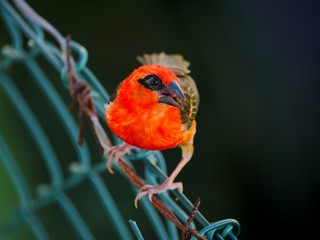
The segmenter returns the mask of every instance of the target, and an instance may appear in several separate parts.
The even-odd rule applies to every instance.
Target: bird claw
[[[116,146],[111,147],[107,153],[108,157],[108,158],[106,165],[108,170],[112,175],[114,172],[112,169],[112,161],[114,158],[117,163],[119,159],[130,151],[133,147],[125,142],[121,144]]]
[[[150,185],[145,185],[140,188],[139,192],[136,197],[134,201],[134,204],[136,208],[138,208],[137,206],[138,202],[143,196],[147,195],[151,203],[152,201],[152,197],[154,194],[158,194],[164,192],[168,190],[172,190],[177,189],[181,192],[183,191],[183,187],[182,182],[171,183],[168,181],[166,181],[160,185],[156,186]]]

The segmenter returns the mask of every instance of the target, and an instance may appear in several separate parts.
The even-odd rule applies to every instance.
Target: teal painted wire
[[[77,53],[78,57],[79,57],[75,67],[76,67],[76,71],[80,71],[85,68],[86,65],[88,60],[88,53],[86,49],[81,45],[74,41],[71,41],[71,48]]]
[[[52,182],[53,187],[60,187],[63,183],[62,178],[62,174],[57,158],[53,149],[50,143],[41,126],[33,114],[31,110],[21,95],[7,75],[0,70],[0,84],[3,88],[8,97],[11,101],[17,112],[21,117],[23,121],[37,145],[38,148],[42,156],[45,161],[47,168],[49,174]]]
[[[30,212],[24,217],[26,222],[28,223],[31,228],[37,239],[42,240],[48,240],[49,238],[48,234],[42,226],[42,224],[36,216],[31,212]]]
[[[5,221],[5,222],[0,224],[0,238],[14,231],[23,224],[27,223],[30,227],[35,236],[36,237],[32,239],[46,240],[50,238],[49,237],[41,222],[32,211],[26,211],[16,215],[10,219]]]
[[[166,166],[165,161],[161,152],[157,151],[153,153],[152,151],[153,155],[147,155],[147,163],[153,167],[150,168],[145,168],[145,174],[148,184],[158,185],[167,178],[162,170],[166,171]],[[183,222],[186,222],[188,218],[188,215],[170,198],[168,193],[163,193],[159,195],[166,204],[176,214],[178,218],[182,219]],[[178,239],[178,236],[176,228],[171,222],[167,221],[169,228],[171,236],[169,239]],[[185,205],[192,209],[193,205],[182,193],[182,201],[184,201]],[[209,224],[207,220],[199,213],[197,213],[198,219],[202,220],[202,223],[206,224],[205,227]],[[157,176],[162,176],[162,180],[160,183],[157,179]],[[195,228],[194,223],[191,223],[191,227]],[[157,165],[154,164],[155,160]],[[141,156],[144,157],[143,153]],[[144,211],[148,212],[149,210]],[[141,199],[144,200],[145,198]]]
[[[16,6],[20,11],[29,21],[34,23],[40,26],[44,29],[55,38],[58,42],[60,46],[60,48],[64,50],[65,48],[65,41],[61,34],[49,23],[43,18],[34,11],[25,1],[21,0],[13,0]]]
[[[36,34],[40,39],[44,39],[45,36],[43,30],[37,25],[33,23],[31,23],[31,26],[34,30]]]
[[[92,234],[80,215],[77,210],[69,199],[65,194],[61,193],[55,196],[60,206],[64,211],[66,215],[74,229],[80,239],[86,240],[90,240],[94,239],[93,235]]]
[[[160,168],[163,172],[165,174],[167,174],[167,168],[165,159],[163,155],[160,151],[155,151],[154,153],[154,157],[155,157]]]
[[[106,211],[109,215],[110,219],[112,219],[112,223],[114,226],[114,228],[120,239],[126,239],[131,240],[132,238],[129,230],[119,211],[117,206],[113,198],[105,184],[101,178],[101,177],[95,174],[90,174],[90,180],[92,184],[95,189],[97,194],[101,200]]]
[[[177,204],[170,198],[168,193],[163,193],[162,196],[165,196],[161,198],[174,213],[176,213],[178,218],[182,219],[186,219],[187,213],[186,215]],[[154,157],[161,170],[167,175],[167,171],[166,162],[164,158],[162,153],[159,151],[155,151],[153,155],[149,157],[152,158]],[[172,222],[167,219],[166,220],[166,221],[168,229],[168,234],[170,235],[170,239],[179,239],[177,228]],[[155,185],[157,184],[155,175],[150,173],[149,168],[145,168],[148,172],[148,174],[145,170],[145,174],[147,177],[148,181]]]
[[[228,236],[230,239],[231,240],[237,240],[237,238],[232,232],[228,234]]]
[[[132,228],[135,235],[137,239],[138,240],[144,240],[144,239],[135,221],[130,220],[129,223],[131,227]]]
[[[139,160],[143,159],[147,157],[154,152],[152,151],[148,151],[140,149],[134,148],[134,150],[133,148],[129,154],[127,154],[127,156],[131,161],[134,160]]]
[[[78,134],[78,127],[73,118],[69,110],[65,105],[65,104],[61,98],[52,85],[48,78],[44,73],[37,63],[32,59],[29,60],[24,63],[30,72],[33,77],[32,79],[40,86],[44,93],[44,94],[48,99],[56,113],[65,127],[65,131],[66,131],[78,156],[79,161],[81,165],[81,170],[85,171],[89,169],[90,161],[90,157],[88,148],[85,142],[83,143],[82,147],[78,144],[77,140]]]
[[[74,42],[73,41],[72,45],[74,49],[76,49],[79,55],[79,62],[77,62],[77,68],[80,69],[84,67],[87,61],[88,56],[86,49]],[[96,83],[94,85],[99,88],[100,93],[103,93],[104,96],[109,96],[105,93],[106,92],[100,89],[103,89],[94,76],[89,70],[85,71],[89,74],[90,79],[94,79],[92,80]],[[15,32],[17,32],[16,29],[12,27],[12,23],[10,26],[10,28],[15,30]],[[54,59],[54,56],[51,54],[49,58],[50,59]],[[36,41],[38,39],[34,36],[31,38]],[[18,41],[17,39],[13,39],[13,42]],[[20,24],[23,25],[22,21],[20,21]],[[50,51],[46,53],[49,54],[49,52],[53,52],[51,51]],[[54,50],[56,49],[52,48],[54,52]],[[76,148],[79,149],[79,148],[80,147]],[[32,36],[31,33],[30,35]],[[41,44],[40,47],[42,46]],[[18,45],[17,43],[16,45]],[[42,50],[44,50],[43,48]],[[88,155],[87,153],[86,155]],[[85,159],[87,159],[86,157]],[[84,164],[84,161],[83,162]]]
[[[100,94],[101,99],[100,101],[104,104],[106,104],[107,103],[109,99],[109,95],[98,80],[90,70],[86,67],[82,69],[82,74],[86,80],[87,83],[96,91]]]
[[[106,164],[102,163],[96,165],[91,168],[87,174],[79,174],[75,173],[65,180],[64,184],[60,190],[60,192],[65,192],[77,186],[87,179],[89,175],[100,173],[105,170],[105,165]],[[54,190],[49,188],[48,191],[48,195],[39,195],[39,197],[35,198],[32,200],[32,204],[29,205],[27,209],[22,208],[22,210],[35,211],[39,210],[53,203],[53,202],[57,200],[53,197],[47,197],[52,195],[54,196],[59,190],[59,189]],[[9,223],[8,225],[12,226],[16,224],[14,223]],[[3,225],[7,225],[5,224],[1,224],[1,226]]]
[[[72,223],[75,229],[76,229],[80,236],[83,236],[83,239],[92,239],[92,236],[90,232],[87,228],[80,216],[75,209],[70,201],[63,195],[59,195],[58,201]],[[45,236],[45,231],[41,227],[37,227],[40,223],[33,215],[31,211],[46,206],[43,204],[50,203],[43,200],[45,199],[40,199],[33,204],[35,205],[26,206],[22,209],[23,217],[28,224],[32,224],[31,227],[35,233],[36,236],[38,236],[38,239],[48,239]],[[7,157],[10,156],[4,150],[0,141],[0,153],[4,153],[3,156],[3,160],[10,159],[7,161],[11,164],[15,162],[11,159]],[[22,178],[22,182],[17,182],[17,186],[21,188],[25,182]],[[14,176],[11,171],[8,171],[10,176]]]
[[[150,168],[157,176],[159,178],[160,182],[163,182],[167,177],[159,167],[155,165],[149,160],[145,161],[146,167]],[[189,199],[187,199],[185,195],[178,190],[177,190],[172,191],[172,192],[186,208],[190,211],[192,210],[193,206],[193,205]],[[195,220],[196,218],[202,226],[206,226],[210,224],[209,223],[203,215],[199,212],[197,212],[195,216]]]
[[[0,154],[2,157],[3,162],[4,166],[6,169],[18,194],[20,200],[23,206],[27,206],[29,205],[32,198],[32,196],[29,190],[25,180],[18,167],[16,164],[14,159],[9,149],[6,145],[0,134]]]
[[[21,51],[22,49],[22,37],[20,31],[18,31],[14,25],[13,19],[12,18],[8,13],[4,12],[1,15],[6,26],[7,26],[8,32],[11,38],[13,43],[13,47],[18,51]]]
[[[36,34],[28,25],[9,4],[5,1],[2,2],[4,9],[12,15],[14,19],[20,27],[23,32],[29,37],[35,41],[35,42],[42,51],[44,55],[53,65],[57,70],[61,70],[63,66],[62,61],[63,63],[64,59],[61,55],[59,60],[56,55],[51,54],[50,48],[46,44],[41,37]],[[82,70],[83,75],[85,75],[86,79],[90,86],[92,86],[101,96],[103,100],[104,104],[108,102],[109,96],[104,89],[100,83],[95,77],[90,70],[83,67],[87,61],[88,56],[85,48],[74,42],[72,42],[73,48],[78,52],[79,56],[79,61],[77,66],[77,70]],[[58,42],[64,41],[64,39],[58,31],[54,30],[54,36]],[[54,28],[49,24],[41,17],[41,22],[46,22],[45,25],[47,26],[51,26],[50,29]],[[18,2],[24,2],[22,1],[15,1]],[[36,16],[39,18],[39,15]],[[64,48],[61,49],[64,51]],[[35,12],[32,13],[35,14]],[[59,44],[64,45],[65,44]]]
[[[161,199],[173,212],[182,222],[186,222],[188,220],[188,216],[174,200],[172,200],[168,192],[165,192],[158,195]],[[145,170],[148,181],[148,183],[151,183],[151,185],[158,185],[162,183],[159,183],[154,175],[153,176],[149,174],[147,169]],[[191,227],[195,227],[193,223],[191,223]]]
[[[168,230],[168,235],[170,236],[169,239],[179,239],[179,236],[177,228],[173,223],[166,219],[167,226]]]
[[[203,236],[207,233],[208,233],[208,239],[213,239],[213,238],[217,232],[218,230],[220,235],[222,237],[223,237],[227,236],[229,233],[230,235],[229,236],[238,236],[240,232],[240,226],[238,222],[236,220],[232,219],[221,220],[223,221],[214,222],[212,223],[200,230],[198,233]],[[192,240],[196,240],[195,236],[194,238],[193,236]],[[227,229],[229,231],[224,231]],[[223,235],[223,236],[221,234],[222,231]],[[232,228],[229,227],[232,226]],[[232,232],[230,231],[233,230]]]
[[[161,199],[172,211],[183,223],[187,221],[189,216],[189,215],[186,214],[176,202],[171,199],[168,192],[165,192],[158,195]],[[157,179],[156,175],[148,168],[145,168],[145,174],[146,178],[151,185],[157,185],[161,184]],[[193,222],[189,225],[193,228],[195,228],[195,226]]]
[[[192,202],[181,192],[177,190],[173,190],[172,193],[177,197],[184,207],[185,207],[190,211],[192,210],[193,206]],[[155,173],[161,182],[165,180],[167,177],[162,170],[157,166],[153,164],[149,161],[145,161],[146,165]],[[198,211],[196,214],[195,219],[197,219],[202,226],[206,226],[210,224],[209,223],[203,215]]]
[[[23,207],[27,209],[31,203],[32,197],[25,180],[22,175],[18,167],[15,162],[16,162],[9,149],[0,134],[0,155],[2,158],[3,163],[14,186],[16,190],[20,200]],[[37,239],[49,239],[47,233],[42,224],[32,212],[28,210],[28,212],[24,214],[24,218],[32,230],[35,235]],[[0,238],[1,236],[1,230],[0,232]]]
[[[72,62],[73,65],[74,63],[75,71],[75,72],[80,73],[86,66],[86,64],[88,60],[88,54],[86,49],[82,46],[74,41],[71,41],[70,46],[71,44],[71,48],[76,55],[78,56],[78,59],[76,63]],[[61,70],[60,72],[61,78],[65,87],[68,88],[69,88],[69,81],[67,71],[67,65],[64,65]],[[57,48],[56,47],[56,46],[51,43],[49,43],[56,53],[56,55],[64,61],[66,61],[65,60],[61,54],[61,50]],[[73,61],[73,59],[70,60]]]
[[[12,60],[10,54],[13,54],[12,58],[16,58],[16,60],[25,60],[25,58],[29,58],[34,56],[37,52],[34,48],[33,48],[31,52],[24,52],[23,49],[23,44],[21,32],[19,31],[15,22],[11,15],[10,15],[6,12],[2,10],[1,11],[1,15],[6,26],[10,37],[11,37],[12,43],[12,50],[10,45],[10,51],[12,52],[8,53],[4,52],[9,46],[7,46],[7,48],[2,49],[3,54],[5,55],[8,60]],[[35,27],[35,30],[39,36],[43,37],[43,35],[39,28]]]
[[[178,218],[183,219],[187,219],[187,214],[185,214],[177,204],[170,198],[168,193],[164,193],[158,196],[162,197],[161,198],[174,213],[176,213]],[[152,151],[153,154],[149,156],[149,161],[156,161],[160,168],[163,170],[164,174],[167,174],[166,162],[161,152],[159,151]],[[177,228],[172,222],[167,219],[165,219],[167,225],[169,237],[169,239],[179,239]],[[155,174],[151,172],[149,168],[145,168],[145,175],[148,182],[154,185],[158,185],[159,184],[156,180],[156,178]]]
[[[166,239],[170,239],[168,234],[158,213],[147,197],[148,196],[144,196],[139,202],[139,206],[141,206],[149,220],[150,224],[159,240]],[[136,193],[138,193],[137,190]]]
[[[231,231],[232,233],[233,227],[230,223],[230,225],[227,225],[222,232],[221,235],[223,238],[227,236]]]
[[[95,102],[96,109],[99,117],[102,119],[104,119],[105,111],[105,106],[101,104],[98,103],[100,102]]]
[[[90,161],[90,156],[89,156],[87,147],[81,148],[79,146],[75,140],[77,135],[77,128],[70,113],[66,108],[61,99],[56,93],[45,75],[35,63],[32,59],[27,60],[29,61],[25,61],[26,66],[30,70],[34,77],[34,79],[38,80],[37,82],[46,92],[45,96],[49,97],[54,108],[58,113],[58,115],[66,127],[67,132],[71,137],[74,146],[77,151],[79,157],[82,165],[82,169],[87,169]],[[21,40],[16,36],[21,36],[18,34],[11,34],[16,37],[12,39],[17,49],[21,49]],[[10,29],[10,32],[17,32],[17,29],[14,28],[12,24],[8,24],[8,29]],[[6,22],[11,23],[11,20]],[[37,31],[40,32],[42,31]]]
[[[210,224],[207,221],[199,211],[197,213],[195,218],[205,227],[198,233],[208,232],[212,239],[215,234],[223,239],[224,237],[229,236],[229,238],[234,240],[238,238],[235,237],[238,236],[240,232],[240,226],[238,222],[232,219],[220,221],[216,223]],[[159,178],[160,176],[164,181],[165,176],[161,170],[156,166],[149,161],[148,165],[153,169],[153,173],[147,172],[147,179],[154,184],[159,184],[159,182],[155,180],[155,172]],[[171,199],[163,197],[162,199],[169,207],[171,206],[173,210],[176,215],[180,218],[185,219],[185,213],[180,209],[179,211],[179,206],[172,206],[174,204]],[[186,198],[184,194],[178,191],[173,191],[175,194],[183,204],[183,205],[191,210],[194,205]],[[223,225],[225,228],[221,234],[216,232],[217,229],[221,229]],[[228,223],[233,225],[234,229],[230,228],[230,225],[224,226]],[[235,234],[231,231],[231,230],[235,230]],[[192,238],[195,239],[197,238]]]
[[[62,66],[62,62],[60,58],[59,60],[55,55],[51,54],[50,49],[43,40],[43,39],[39,38],[31,27],[29,27],[28,23],[22,19],[16,11],[4,0],[2,0],[0,3],[4,11],[11,15],[13,20],[14,20],[21,30],[21,31],[25,33],[27,37],[31,38],[39,47],[42,51],[43,55],[48,59],[57,70],[60,70]]]
[[[155,232],[157,237],[161,240],[164,239],[177,239],[175,238],[170,238],[160,217],[158,212],[156,211],[154,207],[146,196],[139,201],[139,206],[141,206],[151,225],[151,226]],[[134,191],[136,195],[138,192],[138,191],[134,186]],[[174,233],[173,236],[175,236]]]
[[[33,48],[32,48],[30,52],[27,52],[23,51],[23,45],[21,33],[18,29],[15,23],[12,18],[12,16],[8,15],[8,13],[4,11],[1,11],[1,15],[5,24],[7,27],[7,29],[12,41],[12,46],[10,45],[6,46],[2,48],[2,53],[4,57],[5,55],[5,61],[1,63],[0,62],[0,67],[5,68],[11,65],[13,62],[18,61],[29,59],[37,54],[37,49]]]
[[[40,36],[37,35],[27,24],[16,12],[10,5],[3,1],[3,5],[5,10],[11,14],[23,32],[29,37],[34,40],[37,45],[46,58],[51,62],[56,69],[60,71],[62,69],[64,60],[60,55],[60,59],[55,55],[50,53],[52,52]],[[82,73],[85,77],[90,86],[91,86],[99,93],[102,98],[103,104],[107,103],[109,96],[104,89],[100,83],[95,77],[89,69],[86,68],[82,69]],[[81,70],[82,66],[86,63],[87,59],[87,55],[86,50],[77,43],[73,42],[74,49],[78,51],[80,58],[79,67],[78,65],[78,70]],[[101,111],[105,109],[100,107],[99,115],[102,116]]]

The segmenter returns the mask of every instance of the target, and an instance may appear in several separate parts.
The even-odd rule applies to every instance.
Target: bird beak
[[[172,80],[172,81],[168,86],[164,88],[159,91],[161,96],[158,101],[158,102],[163,103],[180,108],[181,110],[182,108],[181,100],[185,100],[186,99],[184,94],[176,81]]]

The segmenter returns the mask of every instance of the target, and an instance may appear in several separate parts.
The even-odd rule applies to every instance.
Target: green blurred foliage
[[[192,75],[197,83],[201,97],[197,126],[194,157],[178,177],[184,184],[184,191],[191,200],[199,196],[202,200],[200,209],[211,222],[232,217],[240,221],[242,229],[240,239],[274,239],[275,230],[279,239],[285,239],[312,234],[311,229],[316,226],[320,188],[319,139],[319,55],[319,2],[280,1],[115,1],[51,1],[29,0],[30,5],[65,35],[70,33],[74,39],[86,47],[89,53],[88,65],[109,92],[137,66],[136,55],[162,51],[169,53],[180,53],[191,62]],[[40,180],[45,181],[45,174],[36,170],[42,159],[35,148],[27,145],[31,138],[22,126],[0,89],[0,129],[9,140],[11,147],[20,151],[14,153],[33,188]],[[22,80],[17,83],[34,108],[43,125],[52,126],[48,131],[51,141],[60,149],[57,153],[67,167],[74,154],[64,146],[59,147],[59,123],[46,111],[46,102],[33,93],[35,88],[29,79],[23,79],[23,73],[15,72]],[[136,220],[145,236],[149,236],[147,222],[140,212],[133,209],[133,196],[119,191],[113,190],[127,218]],[[0,210],[12,205],[7,202],[17,200],[1,167],[0,184],[5,193],[1,195]],[[82,194],[82,187],[71,193],[82,207],[87,206],[89,218],[91,210],[99,212],[91,194]],[[107,236],[105,230],[109,220],[101,218],[92,226],[101,239],[114,236]],[[176,165],[180,157],[179,150],[164,151],[170,171]],[[64,223],[55,220],[58,216],[56,211],[48,209],[53,218],[43,217],[61,231]],[[119,177],[106,174],[106,180],[116,185],[126,186],[126,182]],[[0,43],[6,43],[5,30],[0,28]],[[67,104],[70,100],[67,92],[61,87],[61,93],[65,98]],[[97,151],[96,146],[91,143],[93,151]],[[84,186],[83,191],[90,191]],[[53,226],[52,235],[56,231]]]

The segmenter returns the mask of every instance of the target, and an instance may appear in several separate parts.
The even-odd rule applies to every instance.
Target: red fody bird
[[[159,186],[146,185],[140,188],[140,191],[135,199],[135,207],[142,196],[147,195],[151,201],[152,195],[163,192],[169,189],[179,189],[181,192],[183,188],[181,182],[173,183],[176,177],[193,155],[193,141],[196,130],[196,123],[195,118],[199,103],[199,95],[195,82],[189,75],[190,71],[188,68],[190,64],[179,55],[168,55],[164,53],[147,55],[137,58],[143,65],[135,70],[123,81],[118,86],[106,106],[106,120],[110,129],[115,135],[124,141],[121,145],[112,147],[108,153],[109,157],[107,164],[108,169],[112,174],[112,159],[118,159],[135,147],[147,150],[161,150],[178,147],[182,148],[182,158],[177,166],[169,177]]]

